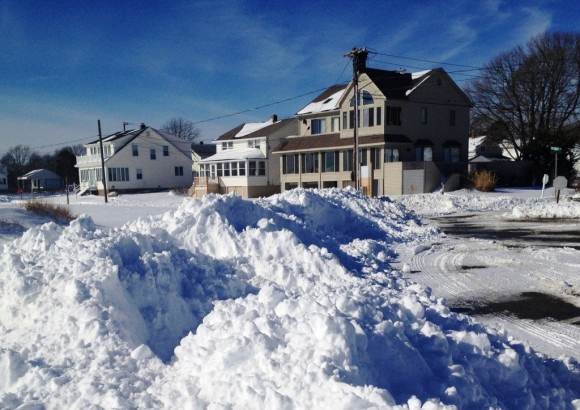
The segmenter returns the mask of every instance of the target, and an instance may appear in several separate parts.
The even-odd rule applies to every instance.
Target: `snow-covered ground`
[[[208,196],[200,201],[166,193],[116,196],[106,204],[100,197],[70,197],[72,211],[81,216],[70,224],[58,225],[26,213],[16,197],[0,197],[0,408],[40,409],[45,408],[317,408],[348,409],[371,408],[537,408],[554,409],[580,408],[580,368],[577,351],[558,356],[555,339],[539,342],[516,337],[508,320],[504,328],[450,310],[445,298],[485,295],[489,291],[516,291],[531,267],[530,283],[546,293],[568,290],[567,298],[577,306],[579,250],[565,249],[544,253],[542,269],[520,263],[507,250],[488,241],[456,241],[419,217],[493,211],[514,219],[534,215],[580,218],[580,203],[569,201],[565,195],[556,206],[549,192],[540,200],[538,191],[517,191],[483,195],[466,192],[369,199],[351,190],[295,190],[269,198],[249,201],[235,196]],[[449,280],[458,258],[474,258],[462,266],[498,265],[496,286],[487,286],[473,279]],[[549,262],[570,265],[558,277],[543,271]],[[556,334],[538,325],[538,334]],[[447,257],[465,245],[460,257]],[[49,199],[64,204],[63,196]],[[543,253],[529,248],[529,256]]]

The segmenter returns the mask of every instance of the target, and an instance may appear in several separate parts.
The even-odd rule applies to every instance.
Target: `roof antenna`
[[[125,122],[123,122],[123,130],[125,133],[126,129],[126,125],[133,125],[133,123]]]

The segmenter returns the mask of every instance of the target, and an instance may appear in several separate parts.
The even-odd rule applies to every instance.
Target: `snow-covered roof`
[[[248,123],[244,124],[242,128],[234,137],[235,138],[239,138],[255,132],[268,126],[274,124],[274,122],[271,118],[270,120],[264,122],[258,123]]]
[[[302,109],[296,114],[305,114],[318,113],[332,110],[338,108],[339,102],[344,93],[346,89],[344,88],[334,93],[327,98],[321,101],[314,101],[310,103]]]
[[[256,148],[245,148],[243,149],[235,149],[222,151],[215,154],[200,161],[200,163],[214,162],[231,160],[236,161],[248,159],[264,159],[266,158],[264,154],[260,149]]]
[[[18,177],[19,180],[36,179],[59,179],[61,178],[57,174],[50,170],[44,169],[37,169],[32,171],[31,171],[22,176]]]

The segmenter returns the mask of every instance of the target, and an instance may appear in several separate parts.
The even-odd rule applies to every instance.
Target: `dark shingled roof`
[[[196,153],[198,155],[203,159],[215,154],[217,149],[216,150],[217,147],[213,144],[198,143],[195,143],[191,144],[192,151]]]
[[[247,139],[260,137],[267,136],[290,123],[288,121],[298,121],[294,118],[289,119],[284,119],[262,128],[258,130],[240,137],[235,137],[237,133],[241,131],[245,124],[245,123],[238,126],[216,138],[214,141],[234,140],[243,139]]]
[[[402,73],[394,71],[367,68],[365,72],[373,82],[387,98],[394,99],[407,99],[406,92],[414,87],[415,82],[413,81],[411,73]]]
[[[314,99],[311,103],[323,101],[327,99],[339,91],[345,89],[348,85],[348,83],[343,83],[345,84],[340,84],[334,85],[328,88]]]

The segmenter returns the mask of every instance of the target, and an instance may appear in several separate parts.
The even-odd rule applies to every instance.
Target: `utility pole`
[[[100,146],[101,159],[102,181],[104,189],[104,195],[105,203],[108,203],[107,190],[104,161],[104,156],[102,139],[101,128],[100,120],[99,118],[98,123],[99,140]]]
[[[367,48],[353,48],[350,52],[344,55],[352,59],[353,65],[354,107],[354,122],[353,127],[354,133],[353,137],[354,141],[353,148],[353,177],[355,184],[355,188],[358,192],[361,188],[360,173],[359,144],[359,95],[359,91],[358,80],[359,76],[366,68],[366,61],[368,54]]]

